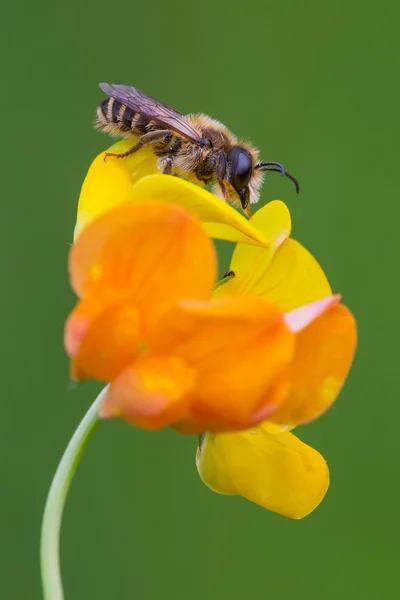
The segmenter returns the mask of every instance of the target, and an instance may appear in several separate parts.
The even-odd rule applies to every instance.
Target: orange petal
[[[329,486],[329,472],[325,461],[319,453],[289,432],[271,433],[269,427],[263,424],[256,428],[238,433],[206,434],[197,453],[197,468],[204,483],[216,492],[229,495],[240,495],[258,504],[267,509],[288,517],[296,519],[302,518],[314,510],[322,500]]]
[[[154,340],[150,337],[149,345],[158,353],[162,353],[173,347],[176,354],[184,358],[187,364],[197,371],[197,386],[191,405],[191,413],[195,420],[194,429],[200,431],[206,429],[222,430],[247,427],[251,417],[265,397],[266,391],[289,363],[293,355],[294,337],[284,322],[284,315],[273,305],[259,298],[240,298],[231,301],[183,302],[166,313],[155,326]],[[269,397],[269,407],[271,411],[276,408],[277,396],[272,393]],[[180,431],[193,432],[190,425],[180,427]]]
[[[68,355],[72,358],[71,375],[74,379],[80,380],[90,378],[95,378],[102,381],[110,381],[129,365],[139,351],[142,337],[141,332],[142,325],[140,315],[136,308],[121,300],[115,300],[103,309],[89,299],[80,302],[67,320],[65,330],[65,345]]]
[[[92,291],[96,297],[113,292],[129,297],[140,313],[159,310],[181,299],[203,299],[209,297],[213,289],[216,275],[216,259],[214,247],[199,221],[180,207],[165,202],[139,203],[120,206],[99,217],[86,226],[71,250],[69,265],[72,286],[80,297]]]
[[[282,376],[281,381],[285,381],[290,387],[290,392],[284,401],[268,419],[275,423],[293,426],[310,421],[316,418],[329,408],[338,395],[347,375],[353,359],[357,340],[356,325],[354,318],[348,309],[340,304],[333,306],[297,334],[295,356],[289,368]]]
[[[145,429],[152,430],[160,429],[173,424],[187,415],[188,398],[196,382],[196,372],[189,367],[179,357],[171,356],[156,357],[144,356],[123,372],[110,386],[100,411],[102,418],[121,417],[130,423]]]

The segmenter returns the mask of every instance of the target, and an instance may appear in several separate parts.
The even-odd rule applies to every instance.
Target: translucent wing
[[[139,90],[130,86],[101,83],[99,85],[100,89],[111,97],[125,105],[132,110],[141,114],[163,125],[195,143],[202,143],[202,136],[185,120],[185,115],[175,110],[163,103],[145,94]]]

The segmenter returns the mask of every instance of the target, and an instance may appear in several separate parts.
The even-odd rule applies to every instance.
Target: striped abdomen
[[[123,136],[129,134],[136,136],[140,136],[147,132],[157,129],[165,129],[159,124],[157,124],[145,116],[132,110],[120,102],[111,97],[105,100],[98,106],[97,111],[96,127],[115,135],[119,135]]]

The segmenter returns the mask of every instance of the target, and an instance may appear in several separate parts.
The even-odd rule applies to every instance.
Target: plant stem
[[[107,386],[101,392],[91,406],[80,423],[69,443],[63,455],[53,479],[48,495],[44,511],[41,535],[41,570],[44,600],[63,600],[64,597],[60,569],[59,552],[61,523],[65,504],[70,485],[75,472],[87,444],[99,421],[98,416],[99,407],[107,391]]]

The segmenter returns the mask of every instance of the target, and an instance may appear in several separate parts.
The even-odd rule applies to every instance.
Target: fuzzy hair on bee
[[[113,136],[132,139],[132,148],[127,152],[120,154],[106,153],[106,157],[111,156],[123,158],[139,150],[144,146],[149,146],[154,154],[158,157],[157,166],[161,173],[180,176],[203,186],[211,184],[214,193],[227,202],[240,206],[251,217],[250,205],[258,201],[265,171],[279,172],[293,181],[299,193],[299,185],[296,179],[287,172],[282,164],[274,161],[259,162],[259,151],[249,142],[240,140],[223,124],[205,114],[183,114],[130,86],[118,85],[100,84],[100,88],[109,96],[98,106],[95,127]]]

